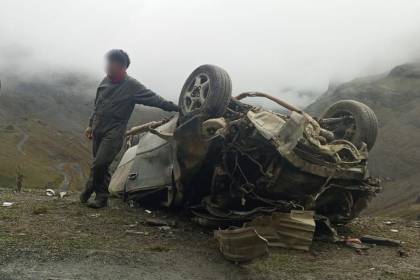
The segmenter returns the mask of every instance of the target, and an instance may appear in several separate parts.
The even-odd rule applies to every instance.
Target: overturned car
[[[378,180],[370,177],[367,167],[368,152],[374,145],[377,134],[378,124],[374,112],[364,104],[352,100],[339,101],[328,108],[318,120],[295,107],[264,93],[252,92],[233,97],[230,77],[223,69],[212,65],[204,65],[197,68],[186,80],[179,98],[180,113],[169,119],[132,128],[127,133],[127,148],[112,178],[109,189],[111,193],[121,196],[128,200],[158,204],[168,207],[184,207],[189,209],[199,223],[206,225],[224,225],[241,224],[258,216],[275,212],[289,212],[293,210],[313,210],[317,214],[327,217],[333,223],[345,223],[356,217],[380,188]],[[272,111],[240,102],[244,98],[254,96],[266,97],[280,105],[278,111]]]

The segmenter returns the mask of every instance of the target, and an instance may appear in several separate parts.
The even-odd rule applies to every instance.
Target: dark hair
[[[106,55],[107,60],[112,61],[118,62],[119,63],[126,68],[128,68],[130,64],[130,59],[127,53],[120,49],[112,49],[114,50],[110,50]]]

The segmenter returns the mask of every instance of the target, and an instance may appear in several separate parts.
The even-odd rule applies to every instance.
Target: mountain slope
[[[375,146],[370,154],[369,163],[373,175],[380,176],[383,180],[384,191],[373,201],[370,211],[384,214],[414,217],[418,214],[418,210],[414,204],[420,192],[420,141],[420,63],[402,65],[394,68],[388,74],[356,79],[352,81],[330,89],[314,103],[308,107],[307,111],[317,116],[329,105],[339,100],[352,99],[360,101],[371,107],[375,112],[379,121],[379,135]]]
[[[89,164],[90,153],[88,143],[82,137],[82,133],[91,110],[92,94],[86,94],[94,88],[95,83],[84,76],[71,73],[61,73],[46,80],[35,77],[21,78],[14,76],[2,77],[3,86],[0,95],[0,185],[9,187],[14,185],[17,169],[20,169],[24,176],[24,187],[51,187],[56,188],[80,185],[86,176]],[[67,175],[68,182],[63,182]]]
[[[81,189],[88,174],[91,156],[90,143],[82,136],[93,108],[93,101],[97,83],[94,79],[87,75],[67,72],[49,74],[47,79],[34,76],[14,76],[2,77],[2,88],[0,92],[0,186],[14,187],[17,169],[20,169],[25,177],[23,187],[42,188],[50,187],[58,189],[62,188]],[[136,109],[130,124],[137,124],[158,119],[167,115],[159,109],[141,107]]]

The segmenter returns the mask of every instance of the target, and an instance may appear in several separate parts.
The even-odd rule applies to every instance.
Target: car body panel
[[[122,194],[125,190],[126,183],[128,179],[133,162],[136,155],[137,145],[126,150],[120,162],[111,179],[110,184],[108,189],[111,194],[114,195],[118,195]]]
[[[163,189],[173,186],[173,176],[175,153],[173,142],[168,136],[172,135],[176,126],[177,120],[176,116],[168,122],[162,125],[155,130],[143,134],[139,139],[139,143],[135,146],[129,148],[124,155],[113,176],[108,190],[113,194],[121,194],[122,192],[131,193],[144,190]]]

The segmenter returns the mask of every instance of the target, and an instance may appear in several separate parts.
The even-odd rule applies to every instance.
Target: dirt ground
[[[14,194],[8,189],[0,189],[0,203],[7,201],[15,203],[9,207],[0,207],[0,280],[31,279],[184,279],[362,279],[420,279],[420,223],[394,219],[395,224],[391,225],[384,224],[390,219],[365,217],[356,220],[345,229],[350,235],[356,237],[366,234],[370,234],[399,239],[405,242],[404,249],[408,256],[400,256],[397,248],[377,246],[367,250],[366,254],[360,255],[353,249],[340,245],[315,242],[310,252],[305,252],[271,248],[269,256],[243,264],[235,264],[225,260],[219,252],[211,230],[202,228],[190,222],[186,214],[162,209],[152,209],[150,214],[142,208],[132,208],[118,199],[113,199],[108,209],[94,210],[78,204],[78,194],[73,193],[62,199],[46,196],[43,191],[35,190]],[[157,217],[177,222],[175,226],[167,230],[145,224],[146,218]],[[392,228],[399,232],[391,232]]]

